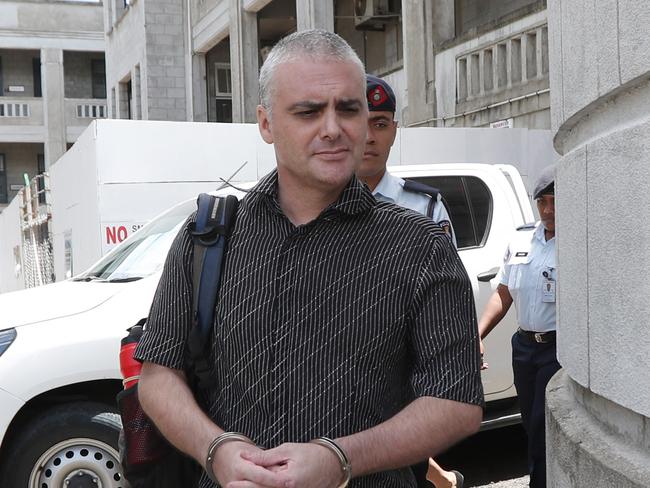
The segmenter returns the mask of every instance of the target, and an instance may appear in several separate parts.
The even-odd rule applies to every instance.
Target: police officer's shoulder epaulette
[[[516,228],[517,231],[521,231],[534,229],[536,225],[534,222],[532,223],[528,223],[520,226]]]
[[[438,189],[416,181],[405,179],[403,187],[404,191],[410,192],[421,193],[428,195],[432,197],[436,201],[440,192]]]

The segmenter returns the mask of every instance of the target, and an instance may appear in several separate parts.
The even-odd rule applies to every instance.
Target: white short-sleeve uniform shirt
[[[519,230],[509,245],[498,277],[500,284],[507,286],[516,308],[518,325],[524,330],[536,332],[548,332],[556,329],[556,285],[557,275],[554,237],[546,241],[544,233],[544,227],[539,222],[531,229]]]
[[[424,215],[428,215],[428,208],[431,197],[427,194],[404,190],[404,179],[395,176],[386,171],[372,194],[379,200],[393,203],[402,207],[408,208]],[[443,227],[448,226],[455,247],[457,243],[449,215],[443,202],[441,194],[438,194],[437,201],[433,209],[432,220],[437,223],[441,224]]]

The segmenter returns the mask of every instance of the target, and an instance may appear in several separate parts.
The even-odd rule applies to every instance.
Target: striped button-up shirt
[[[212,353],[216,386],[210,394],[207,409],[214,422],[225,430],[245,433],[258,444],[269,448],[285,442],[304,442],[321,435],[336,438],[368,429],[390,418],[418,396],[429,396],[477,404],[483,403],[476,321],[471,285],[459,257],[443,231],[428,218],[389,203],[377,202],[368,189],[354,177],[338,199],[310,223],[295,227],[282,212],[277,199],[277,174],[274,170],[242,199],[227,252],[215,316]],[[171,248],[150,313],[148,326],[136,353],[139,359],[182,370],[186,360],[185,342],[191,326],[192,280],[192,238],[184,227]],[[412,487],[416,485],[409,467],[353,479],[351,487]],[[214,486],[204,474],[199,487]]]

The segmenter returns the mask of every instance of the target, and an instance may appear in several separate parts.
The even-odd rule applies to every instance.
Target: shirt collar
[[[392,202],[395,203],[402,189],[402,182],[400,178],[393,176],[386,170],[383,176],[373,191],[373,195],[379,195]]]
[[[334,211],[350,215],[356,215],[364,212],[376,205],[376,201],[367,186],[362,183],[356,176],[353,176],[341,194],[338,200],[329,206],[324,212]],[[252,201],[256,201],[261,198],[273,201],[278,210],[280,209],[278,201],[278,174],[276,168],[260,180],[249,192],[250,197]]]
[[[543,244],[546,244],[554,239],[554,237],[550,239],[547,241],[545,237],[545,229],[541,221],[540,221],[536,224],[536,228],[534,232],[534,237],[538,240]]]

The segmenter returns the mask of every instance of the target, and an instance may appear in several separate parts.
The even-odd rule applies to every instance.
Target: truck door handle
[[[477,277],[478,281],[484,282],[488,282],[492,280],[497,274],[499,270],[499,267],[494,267],[496,268],[493,268],[488,271],[483,272],[477,275]]]

